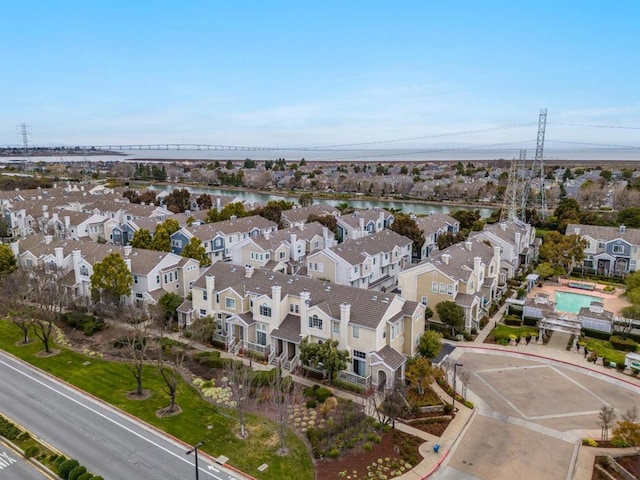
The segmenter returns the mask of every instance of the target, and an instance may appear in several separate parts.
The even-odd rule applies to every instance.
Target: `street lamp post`
[[[456,389],[456,385],[457,367],[461,367],[464,365],[459,363],[455,363],[454,366],[453,388],[453,392],[452,411],[453,415],[455,416],[455,409]]]
[[[185,453],[188,455],[192,453],[194,453],[195,463],[195,480],[199,480],[198,461],[198,448],[202,446],[204,444],[204,440],[195,445]]]

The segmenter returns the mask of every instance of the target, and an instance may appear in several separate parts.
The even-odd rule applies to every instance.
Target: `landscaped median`
[[[180,380],[177,401],[183,411],[179,415],[159,418],[155,415],[157,411],[168,405],[168,398],[163,392],[164,383],[156,367],[144,366],[144,387],[152,393],[146,400],[129,400],[126,394],[135,388],[135,382],[128,367],[120,362],[112,362],[80,354],[62,347],[59,354],[47,357],[36,356],[42,349],[42,344],[37,342],[22,346],[17,346],[23,335],[18,327],[8,321],[0,320],[0,348],[49,373],[81,389],[178,438],[186,443],[192,445],[204,440],[201,450],[215,457],[222,455],[229,457],[229,464],[258,479],[271,480],[286,478],[313,479],[314,473],[312,461],[304,442],[291,432],[287,435],[288,455],[282,456],[277,454],[279,445],[274,433],[276,429],[273,423],[262,417],[250,416],[247,427],[250,434],[244,441],[236,436],[235,420],[201,397],[200,393],[192,386]],[[270,466],[263,472],[259,472],[258,467],[264,463]]]

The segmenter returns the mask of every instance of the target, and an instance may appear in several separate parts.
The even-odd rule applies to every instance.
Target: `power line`
[[[568,123],[567,123],[555,122],[548,124],[553,125],[571,126],[582,127],[604,128],[613,129],[623,129],[636,130],[640,130],[640,127],[626,126],[603,125],[593,124]]]
[[[528,123],[514,124],[505,126],[463,131],[437,134],[413,137],[391,139],[375,141],[330,145],[310,147],[303,147],[298,149],[311,149],[334,148],[368,145],[402,142],[434,138],[438,138],[462,135],[480,133],[484,133],[519,128],[536,125],[536,122],[526,122]]]
[[[334,158],[326,159],[331,161],[340,160],[353,160],[365,158],[397,157],[399,156],[416,155],[432,153],[436,153],[456,151],[471,150],[486,148],[490,148],[509,145],[528,143],[533,140],[521,140],[519,141],[506,142],[500,143],[476,145],[460,147],[456,147],[425,150],[413,150],[405,152],[387,153],[372,155],[362,155],[350,157]]]
[[[574,144],[601,147],[615,148],[632,149],[640,149],[640,146],[635,146],[615,144],[594,143],[590,142],[571,141],[561,140],[555,140],[547,139],[547,141],[558,143]]]

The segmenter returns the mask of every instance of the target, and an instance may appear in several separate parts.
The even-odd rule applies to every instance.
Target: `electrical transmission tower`
[[[538,214],[542,219],[546,219],[547,213],[547,207],[546,192],[544,186],[545,175],[544,170],[543,156],[547,114],[547,108],[540,110],[538,123],[538,127],[535,157],[531,166],[528,177],[526,179],[521,200],[521,219],[526,220],[526,208],[530,200],[531,183],[535,178],[539,178],[539,198],[537,202],[532,202],[538,209]]]
[[[502,207],[500,221],[513,220],[517,218],[519,205],[518,203],[521,195],[522,195],[522,187],[520,175],[519,173],[526,160],[526,150],[521,148],[518,161],[514,158],[511,163],[506,190]]]
[[[28,153],[29,146],[28,145],[28,129],[26,124],[22,123],[20,126],[23,145],[23,151],[25,155]]]

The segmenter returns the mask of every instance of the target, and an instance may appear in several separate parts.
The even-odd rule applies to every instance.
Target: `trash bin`
[[[433,451],[437,454],[440,448],[440,446],[437,442],[433,447]]]

